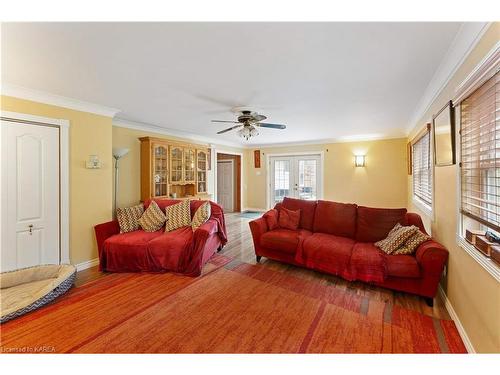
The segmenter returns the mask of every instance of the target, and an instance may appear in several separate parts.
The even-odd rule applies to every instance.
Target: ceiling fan
[[[248,141],[252,137],[256,137],[259,133],[257,129],[259,127],[277,129],[285,129],[287,125],[267,123],[261,122],[267,118],[267,117],[256,112],[248,110],[240,110],[241,115],[238,116],[237,121],[216,120],[212,120],[212,122],[227,123],[234,123],[239,124],[220,131],[216,134],[222,134],[235,129],[242,128],[237,131],[238,135]]]

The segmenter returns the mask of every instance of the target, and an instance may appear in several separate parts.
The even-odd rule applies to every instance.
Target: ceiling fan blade
[[[222,123],[234,123],[239,124],[239,122],[238,121],[234,121],[218,120],[211,120],[211,122]]]
[[[217,132],[217,134],[222,134],[237,128],[243,126],[241,123],[240,125],[238,125],[225,129],[221,131]]]
[[[254,121],[261,121],[266,119],[267,117],[263,115],[259,114],[256,114],[252,116]]]
[[[255,125],[258,125],[260,127],[270,128],[277,129],[285,129],[286,127],[286,125],[280,124],[262,123],[260,122]]]

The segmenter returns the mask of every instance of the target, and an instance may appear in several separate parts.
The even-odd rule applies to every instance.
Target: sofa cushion
[[[320,200],[317,204],[314,219],[313,231],[316,232],[326,233],[345,237],[354,238],[356,229],[356,218],[357,204],[349,204]]]
[[[279,228],[278,219],[279,213],[277,209],[271,209],[263,215],[264,218],[268,227],[268,230],[274,230]]]
[[[134,231],[140,228],[138,221],[144,213],[144,208],[142,204],[140,204],[135,206],[122,208],[116,208],[116,215],[119,225],[120,229],[120,233],[125,233]]]
[[[187,226],[191,226],[191,219],[190,200],[184,200],[174,205],[170,205],[166,207],[165,212],[166,220],[166,224],[165,231],[169,232],[179,228]]]
[[[305,262],[308,267],[319,269],[336,274],[342,273],[347,269],[351,255],[352,249],[354,245],[355,241],[346,237],[342,237],[321,233],[315,233],[305,239],[303,246],[303,254]]]
[[[284,207],[290,210],[301,210],[301,215],[300,219],[299,228],[305,229],[311,231],[313,230],[313,226],[316,206],[316,201],[310,201],[291,198],[285,197],[280,206],[280,207]]]
[[[420,269],[417,261],[414,256],[406,255],[386,255],[387,275],[390,276],[399,277],[420,278]]]
[[[163,212],[159,207],[156,202],[152,201],[141,217],[138,221],[139,225],[147,232],[153,232],[159,230],[165,223],[166,218]]]
[[[191,226],[194,232],[197,229],[210,218],[211,214],[211,206],[209,202],[205,200],[205,203],[200,206],[196,211],[192,219],[192,220]]]
[[[391,229],[398,223],[405,225],[406,223],[406,208],[395,209],[377,208],[373,208],[361,206],[358,206],[357,211],[356,241],[361,242],[376,242],[386,238]]]
[[[405,243],[395,251],[392,254],[396,255],[400,254],[407,255],[413,254],[418,247],[424,242],[431,240],[431,237],[424,233],[419,230],[417,230],[411,237],[407,239]]]
[[[300,220],[301,213],[301,209],[295,210],[290,210],[284,207],[282,207],[279,211],[278,223],[280,228],[287,229],[294,231],[298,229]]]
[[[367,282],[383,282],[387,274],[386,267],[386,258],[384,253],[372,243],[356,243],[353,248],[350,266],[350,272],[353,278]]]
[[[124,271],[142,269],[147,269],[148,264],[149,264],[147,252],[148,248],[148,242],[162,235],[164,232],[161,230],[154,232],[147,232],[143,230],[138,230],[136,231],[114,235],[105,240],[103,245],[108,264],[113,264],[113,271],[119,270]]]
[[[294,231],[280,228],[275,230],[266,232],[262,235],[260,240],[261,246],[274,251],[279,251],[291,254],[295,254],[301,237],[304,238],[311,236],[312,232],[305,230],[300,230]]]
[[[193,239],[193,232],[191,226],[185,226],[163,234],[150,241],[147,245],[148,250],[151,261],[154,262],[156,268],[160,270],[169,271],[182,272],[186,265],[181,262],[189,259],[185,255],[186,251],[189,251],[191,247]]]
[[[419,229],[415,226],[402,226],[401,224],[397,223],[392,230],[391,230],[386,238],[382,240],[375,243],[375,245],[387,254],[391,254],[395,252],[399,248],[405,244],[407,240],[411,238]]]

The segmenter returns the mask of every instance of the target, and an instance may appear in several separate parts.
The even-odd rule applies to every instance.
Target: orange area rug
[[[4,353],[29,352],[104,353],[465,353],[466,351],[453,321],[437,319],[387,303],[369,299],[324,283],[304,279],[258,265],[245,264],[217,254],[207,266],[203,277],[193,278],[171,274],[113,274],[73,289],[65,296],[49,306],[2,325],[0,349]]]

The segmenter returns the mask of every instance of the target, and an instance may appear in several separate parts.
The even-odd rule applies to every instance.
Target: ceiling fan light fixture
[[[237,134],[241,137],[248,141],[251,137],[254,137],[258,135],[259,133],[258,131],[254,126],[250,125],[249,126],[245,126],[241,129],[237,131]]]

